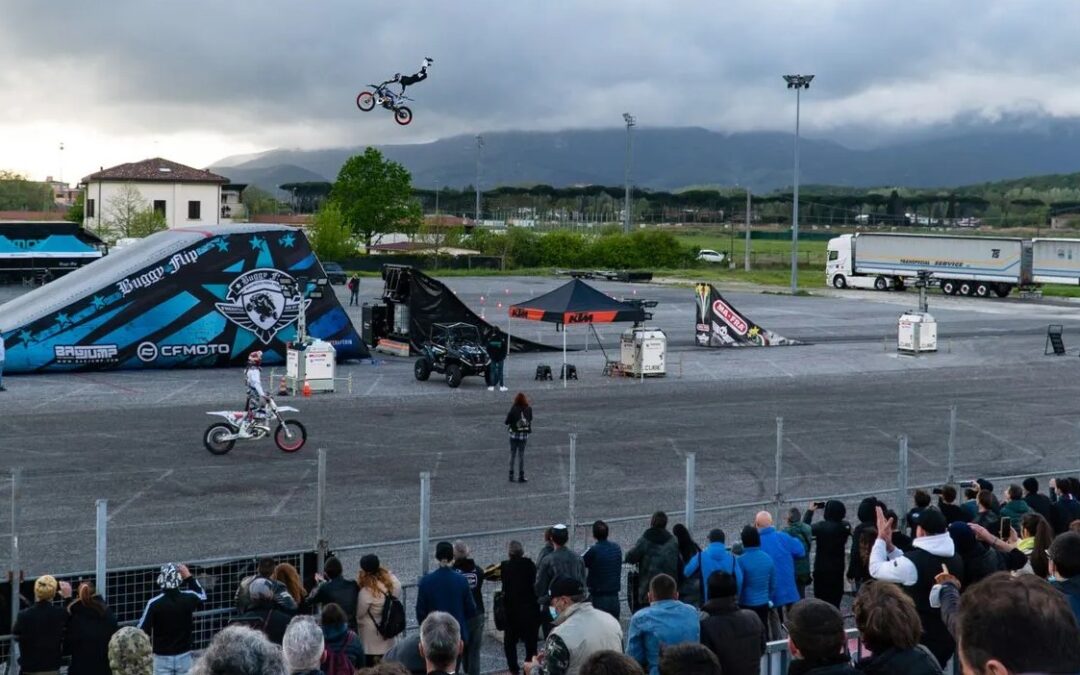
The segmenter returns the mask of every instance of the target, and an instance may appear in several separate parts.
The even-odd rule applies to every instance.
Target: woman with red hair
[[[516,456],[518,464],[518,482],[523,483],[527,482],[523,467],[525,450],[533,418],[533,413],[530,403],[523,392],[519,392],[515,397],[512,406],[505,419],[505,424],[509,429],[510,452],[510,463],[509,478],[510,482],[514,482],[514,462]]]

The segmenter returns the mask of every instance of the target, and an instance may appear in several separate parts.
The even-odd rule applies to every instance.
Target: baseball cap
[[[553,598],[558,597],[570,597],[584,595],[586,591],[580,580],[564,575],[555,578],[552,582],[549,588],[549,596]]]
[[[249,595],[252,601],[265,600],[269,600],[274,597],[274,593],[272,585],[270,581],[264,578],[256,578],[249,584]]]

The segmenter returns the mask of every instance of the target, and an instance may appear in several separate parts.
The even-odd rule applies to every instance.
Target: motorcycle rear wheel
[[[230,436],[235,433],[233,429],[226,424],[220,423],[216,423],[209,426],[204,434],[204,445],[211,454],[218,455],[223,455],[229,452],[235,444],[235,440],[231,440],[223,441],[219,439],[223,436]]]
[[[287,419],[280,423],[277,427],[274,434],[274,440],[279,449],[287,453],[293,453],[298,451],[303,447],[306,442],[306,428],[298,420]]]
[[[363,91],[358,94],[356,101],[357,107],[362,111],[369,111],[373,109],[376,102],[375,95],[368,91]]]
[[[395,111],[395,121],[400,125],[404,126],[409,124],[412,120],[413,115],[410,109],[405,106],[400,106]]]

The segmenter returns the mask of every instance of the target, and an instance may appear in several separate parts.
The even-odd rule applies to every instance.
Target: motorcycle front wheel
[[[374,94],[368,91],[363,91],[358,94],[356,101],[358,108],[362,111],[371,111],[374,107],[376,102]]]
[[[221,423],[217,423],[210,425],[204,434],[204,445],[211,454],[218,455],[223,455],[229,452],[235,444],[235,440],[221,440],[225,437],[231,436],[235,433],[232,428],[225,424]]]
[[[395,111],[395,121],[400,125],[404,126],[409,124],[412,120],[412,112],[407,106],[400,106]]]
[[[291,453],[299,451],[304,445],[306,441],[306,429],[299,421],[289,419],[282,422],[278,425],[275,431],[274,438],[276,444],[282,452]]]

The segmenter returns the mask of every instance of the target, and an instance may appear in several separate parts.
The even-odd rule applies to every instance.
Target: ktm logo
[[[527,310],[523,308],[511,308],[510,316],[514,318],[527,318],[528,314]]]
[[[571,314],[567,316],[567,323],[571,324],[580,323],[591,323],[593,319],[593,313],[588,313],[581,312],[577,313]]]

